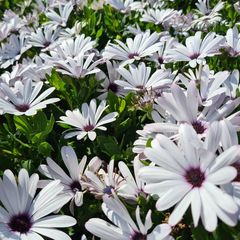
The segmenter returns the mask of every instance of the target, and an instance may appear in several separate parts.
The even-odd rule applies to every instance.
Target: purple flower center
[[[128,56],[129,59],[132,59],[136,57],[136,56],[140,56],[139,55],[138,53],[129,53]]]
[[[107,186],[103,189],[103,193],[109,195],[113,194],[112,193],[112,191],[113,187],[111,186]]]
[[[235,163],[231,165],[237,170],[237,175],[233,181],[238,182],[240,182],[240,163]]]
[[[90,124],[88,125],[87,125],[83,127],[84,131],[88,132],[94,129],[94,125]]]
[[[112,82],[112,83],[109,84],[108,89],[109,90],[110,90],[115,93],[118,92],[118,87],[119,89],[118,85]]]
[[[14,231],[19,232],[23,234],[28,233],[31,228],[33,223],[32,224],[30,216],[26,213],[22,213],[17,215],[16,215],[11,218],[9,223],[8,224],[8,225],[12,231]]]
[[[158,60],[159,64],[163,64],[164,60],[162,57],[158,57]]]
[[[142,234],[143,233],[135,232],[133,236],[132,235],[131,240],[147,240],[147,236]]]
[[[48,41],[47,41],[46,42],[45,41],[43,45],[45,46],[43,47],[47,47],[52,43]]]
[[[198,53],[194,53],[194,54],[190,56],[190,58],[191,60],[196,59],[201,55]]]
[[[71,189],[73,193],[77,193],[75,192],[80,191],[82,190],[81,183],[80,185],[79,181],[73,181],[70,186]]]
[[[187,171],[185,175],[185,179],[194,187],[201,187],[203,182],[204,182],[205,178],[205,174],[201,171],[199,167],[195,168],[191,168]]]
[[[200,121],[196,121],[192,122],[192,125],[195,130],[197,134],[201,134],[205,132],[206,128],[202,122]]]
[[[21,112],[25,112],[31,107],[27,104],[21,104],[23,105],[19,105],[15,106],[16,109]]]

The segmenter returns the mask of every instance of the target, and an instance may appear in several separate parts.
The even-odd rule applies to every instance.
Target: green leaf
[[[51,145],[47,142],[42,142],[38,147],[38,152],[43,155],[46,156],[46,157],[51,155],[51,151],[53,150]]]

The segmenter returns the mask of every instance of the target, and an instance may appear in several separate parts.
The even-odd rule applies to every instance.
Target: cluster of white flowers
[[[89,140],[94,143],[97,138],[97,134],[108,130],[104,125],[112,123],[118,119],[119,113],[109,110],[107,95],[110,91],[122,99],[131,93],[137,98],[137,107],[141,109],[146,105],[151,107],[151,119],[138,130],[132,150],[136,157],[129,162],[110,160],[106,168],[98,155],[88,161],[86,155],[79,161],[73,148],[69,146],[61,146],[61,154],[64,165],[56,162],[49,157],[37,170],[48,179],[40,179],[36,172],[30,176],[25,169],[21,169],[17,181],[11,170],[5,170],[0,181],[0,239],[42,240],[44,236],[57,240],[67,240],[72,239],[64,232],[56,229],[75,225],[77,221],[74,217],[57,214],[64,205],[70,202],[70,213],[74,216],[74,208],[84,206],[84,194],[88,192],[101,202],[102,211],[113,224],[99,218],[91,218],[85,224],[86,231],[104,240],[173,240],[175,228],[184,217],[190,207],[194,228],[201,223],[208,232],[216,231],[219,219],[227,225],[234,227],[240,219],[240,148],[237,134],[240,129],[239,69],[215,71],[209,61],[225,54],[232,59],[240,58],[240,34],[237,25],[230,27],[220,12],[224,7],[224,1],[212,6],[210,0],[197,0],[195,11],[185,14],[181,11],[169,8],[166,1],[149,1],[117,0],[93,1],[91,7],[97,10],[107,6],[125,16],[135,13],[141,23],[163,29],[161,33],[141,29],[138,25],[125,27],[126,38],[111,40],[99,51],[97,41],[81,32],[84,22],[72,22],[71,15],[87,6],[87,1],[45,0],[30,1],[25,2],[20,6],[22,13],[29,5],[33,9],[31,15],[18,14],[10,10],[6,10],[0,23],[0,115],[7,114],[32,116],[49,104],[56,104],[61,108],[60,98],[56,97],[45,99],[56,90],[47,80],[46,76],[54,70],[61,76],[70,78],[74,81],[83,82],[86,77],[94,77],[99,83],[98,88],[88,102],[84,102],[76,109],[62,109],[65,114],[58,119],[58,123],[69,128],[63,134],[64,138],[81,143]],[[139,201],[142,197],[148,203],[149,199],[155,199],[155,209],[149,209],[143,214]],[[170,214],[164,221],[152,222],[152,211],[166,211]],[[210,27],[218,26],[219,22],[227,26],[225,34],[209,31]],[[130,214],[126,204],[130,204],[135,216]],[[44,13],[47,20],[42,23],[39,19]],[[240,7],[237,2],[234,6],[238,15]],[[67,169],[68,174],[61,166]]]

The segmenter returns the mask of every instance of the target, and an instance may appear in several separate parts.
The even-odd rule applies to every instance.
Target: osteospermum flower
[[[30,177],[25,169],[21,169],[18,176],[18,183],[17,183],[14,175],[10,170],[6,170],[3,175],[3,180],[0,178],[0,190],[1,192],[0,199],[3,205],[1,208],[0,217],[0,237],[4,240],[29,240],[36,239],[43,240],[43,236],[56,240],[62,239],[63,240],[71,240],[71,238],[65,233],[54,228],[70,227],[76,224],[76,220],[70,216],[58,215],[49,215],[60,208],[69,201],[70,196],[61,194],[63,186],[59,184],[59,181],[55,181],[49,184],[45,187],[35,196],[39,178],[37,174],[30,175]]]
[[[188,84],[188,87],[186,92],[177,85],[176,84],[172,84],[170,93],[164,92],[156,101],[160,107],[164,110],[159,112],[159,118],[168,120],[167,122],[158,120],[154,123],[147,124],[144,128],[145,130],[157,133],[157,132],[162,133],[162,132],[167,133],[177,133],[179,126],[183,123],[187,123],[192,125],[195,130],[199,135],[203,137],[206,133],[211,123],[215,121],[219,121],[223,118],[227,118],[237,126],[238,128],[239,122],[238,118],[239,112],[231,114],[235,108],[240,104],[240,98],[234,99],[228,99],[223,95],[219,97],[217,101],[199,111],[202,106],[199,102],[199,93],[197,87],[193,81]]]
[[[114,40],[118,43],[118,45],[111,43],[110,43],[106,46],[104,51],[103,53],[103,57],[109,59],[113,59],[123,61],[122,63],[123,65],[127,64],[132,63],[136,60],[139,60],[147,56],[151,56],[153,53],[158,51],[161,44],[162,43],[158,42],[159,36],[156,32],[150,35],[150,31],[146,31],[146,32],[142,34],[142,33],[138,34],[133,38],[135,39],[129,38],[127,38],[126,43],[126,44],[118,40]]]
[[[5,98],[0,98],[0,108],[3,113],[7,113],[17,115],[22,115],[24,114],[29,116],[36,114],[37,110],[41,109],[46,108],[47,104],[55,103],[61,99],[57,98],[52,98],[42,101],[44,99],[54,91],[54,87],[49,88],[42,93],[38,97],[38,95],[41,90],[43,86],[43,82],[37,82],[34,86],[31,79],[27,79],[24,83],[20,82],[16,82],[14,90],[10,88],[7,84],[1,82],[0,87],[1,91],[5,94]]]
[[[119,174],[114,172],[114,160],[111,160],[107,167],[107,172],[106,172],[102,169],[101,169],[96,173],[95,173],[91,171],[87,171],[85,172],[86,178],[83,184],[88,190],[91,193],[96,197],[94,198],[100,199],[105,195],[110,196],[114,193],[118,193],[118,192],[122,186],[123,187],[126,183],[125,179],[120,175]]]
[[[159,134],[152,142],[152,148],[147,148],[144,153],[150,161],[157,165],[153,166],[144,167],[139,170],[139,174],[147,183],[144,189],[147,193],[156,194],[159,196],[155,207],[160,211],[164,211],[176,205],[169,218],[169,224],[173,226],[179,222],[191,204],[191,209],[194,225],[196,228],[200,217],[204,226],[207,231],[214,231],[217,226],[217,216],[225,223],[231,226],[235,226],[237,222],[238,212],[238,207],[231,196],[223,192],[218,186],[231,182],[236,177],[237,173],[235,168],[231,166],[240,156],[240,146],[234,146],[223,152],[218,156],[213,152],[200,148],[194,144],[199,141],[197,135],[189,137],[189,132],[193,131],[191,126],[185,124],[180,127],[180,147],[177,147],[175,143],[165,136]]]
[[[123,240],[173,240],[173,237],[170,236],[171,231],[171,227],[167,224],[160,224],[155,227],[151,232],[149,230],[152,226],[151,214],[151,210],[149,210],[145,218],[145,223],[141,220],[140,213],[140,209],[137,205],[136,212],[136,217],[137,225],[133,220],[128,212],[128,211],[121,201],[120,201],[115,194],[114,197],[115,198],[106,196],[103,198],[104,202],[102,205],[102,209],[104,213],[108,218],[108,219],[114,223],[113,225],[99,218],[93,218],[87,221],[85,225],[87,230],[96,236],[102,239]]]
[[[57,69],[57,71],[65,75],[68,75],[77,78],[82,78],[88,75],[96,73],[100,71],[96,66],[101,63],[102,63],[103,60],[102,59],[96,60],[98,61],[92,62],[92,61],[95,55],[95,53],[91,53],[90,55],[86,57],[83,55],[82,55],[75,59],[67,58],[67,60],[65,61],[54,61],[53,64]]]
[[[84,36],[86,35],[82,34],[74,38],[68,38],[60,42],[59,40],[59,43],[55,48],[50,51],[50,56],[44,53],[40,54],[40,57],[44,59],[46,61],[51,63],[52,62],[65,61],[68,59],[76,60],[81,56],[85,55],[89,55],[89,51],[93,50],[93,46],[95,43],[95,41],[92,41],[90,37],[86,37]]]
[[[141,19],[142,22],[151,22],[157,25],[163,24],[163,25],[176,15],[177,13],[178,12],[173,9],[161,9],[163,10],[155,9],[148,9],[143,15]]]
[[[208,33],[204,38],[204,39],[201,38],[202,32],[198,31],[194,36],[189,36],[191,37],[186,38],[186,47],[182,44],[176,44],[175,48],[169,50],[169,58],[174,62],[183,61],[187,61],[191,67],[196,67],[197,64],[205,63],[205,58],[208,57],[213,56],[220,53],[219,50],[220,46],[225,42],[225,40],[223,36],[217,36],[216,33],[212,32]]]
[[[73,8],[72,2],[71,1],[64,5],[60,4],[59,5],[59,9],[58,7],[59,13],[59,14],[53,10],[51,8],[47,13],[46,11],[46,16],[50,19],[52,20],[48,22],[45,24],[61,25],[59,26],[65,27],[71,12],[72,12]]]
[[[226,43],[224,47],[225,47],[228,53],[231,57],[239,57],[240,55],[240,34],[236,26],[235,25],[232,29],[228,29],[226,36]]]
[[[92,159],[86,167],[87,158],[85,155],[79,163],[75,152],[72,147],[68,146],[64,146],[61,150],[61,154],[65,165],[68,169],[69,175],[67,175],[63,169],[50,158],[47,158],[47,165],[42,164],[39,168],[39,171],[49,178],[56,180],[60,180],[62,185],[64,186],[63,192],[70,195],[72,197],[70,205],[70,210],[73,215],[74,212],[74,204],[79,207],[83,204],[83,198],[84,188],[82,185],[82,178],[84,174],[85,168],[93,172],[97,171],[101,164],[101,160],[97,157]],[[41,180],[41,185],[44,185],[50,181]]]
[[[95,140],[96,136],[96,132],[95,132],[97,129],[105,131],[108,129],[102,125],[112,122],[116,120],[117,112],[113,112],[108,114],[102,118],[100,120],[100,118],[103,113],[107,108],[105,100],[101,101],[98,107],[95,99],[92,99],[89,105],[87,103],[83,103],[82,106],[82,112],[79,111],[79,109],[74,109],[76,110],[70,111],[71,110],[66,111],[66,116],[63,116],[59,118],[63,121],[59,121],[61,122],[75,127],[75,128],[65,135],[65,138],[70,138],[77,135],[77,139],[80,140],[86,136],[86,134],[91,141]]]
[[[124,13],[129,11],[140,10],[144,7],[143,6],[141,2],[142,1],[126,0],[106,0],[106,4],[108,4],[112,6],[114,8]]]
[[[128,90],[139,92],[141,92],[153,90],[165,87],[171,84],[172,83],[172,79],[171,72],[167,70],[160,69],[154,72],[150,78],[151,70],[151,68],[146,66],[144,63],[140,63],[137,68],[134,64],[129,66],[129,71],[122,67],[119,68],[118,71],[123,77],[126,81],[120,80],[116,80],[115,83],[119,85],[124,88],[124,89],[130,91]]]
[[[52,48],[57,44],[57,40],[61,31],[61,29],[60,28],[54,29],[55,28],[48,26],[43,27],[45,28],[39,28],[35,31],[37,32],[32,32],[29,38],[29,43],[33,46],[42,48],[42,50],[46,51]]]
[[[192,26],[195,27],[199,28],[197,29],[207,30],[208,27],[217,23],[221,21],[221,16],[219,12],[224,6],[224,2],[219,1],[212,10],[209,5],[209,0],[198,0],[198,3],[196,3],[197,8],[198,8],[197,12],[199,16],[200,17],[196,19],[192,22]]]

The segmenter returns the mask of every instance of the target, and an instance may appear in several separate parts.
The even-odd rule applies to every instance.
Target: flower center
[[[73,193],[75,193],[82,190],[81,183],[80,185],[79,181],[73,181],[70,186],[71,189]]]
[[[190,58],[191,60],[196,59],[201,55],[198,53],[194,53],[194,54],[190,56]]]
[[[84,126],[83,130],[84,128],[84,131],[88,132],[94,129],[94,125],[90,124],[85,126]]]
[[[19,105],[15,106],[16,109],[21,112],[25,112],[31,107],[27,104],[21,104],[23,105]]]
[[[206,128],[202,122],[200,121],[196,121],[192,122],[192,125],[195,130],[197,134],[201,134],[205,132]]]
[[[237,175],[233,181],[236,182],[240,182],[240,163],[238,162],[231,165],[237,170]]]
[[[110,90],[115,93],[118,92],[118,85],[114,83],[110,83],[108,87],[108,90]]]
[[[131,240],[147,240],[147,236],[142,234],[143,233],[135,232],[133,236],[132,235]]]
[[[112,191],[110,191],[114,188],[111,186],[107,186],[103,189],[103,193],[109,195],[113,194],[112,193]]]
[[[164,60],[162,57],[158,57],[158,60],[159,64],[163,64]]]
[[[29,231],[32,226],[32,224],[30,216],[26,213],[23,213],[13,216],[8,224],[11,230],[14,231],[19,232],[23,234],[29,232]]]
[[[136,57],[136,56],[140,56],[139,55],[138,53],[129,53],[128,56],[129,59],[132,59]]]
[[[199,169],[201,168],[192,168],[188,170],[185,175],[185,179],[194,187],[201,187],[203,182],[204,182],[205,178],[205,174]]]
[[[43,45],[45,46],[43,47],[47,47],[52,43],[48,41],[47,41],[46,42],[45,41]]]

